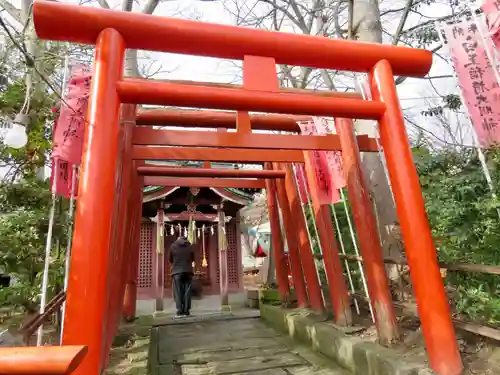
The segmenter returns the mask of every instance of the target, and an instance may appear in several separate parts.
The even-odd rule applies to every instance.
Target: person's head
[[[190,244],[190,243],[187,239],[186,237],[182,236],[180,236],[177,240],[178,242]]]

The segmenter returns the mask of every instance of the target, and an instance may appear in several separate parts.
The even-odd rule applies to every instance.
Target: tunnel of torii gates
[[[310,169],[310,150],[342,150],[343,166],[366,272],[369,292],[380,340],[387,344],[398,339],[395,314],[389,290],[374,216],[361,170],[359,152],[376,152],[375,140],[355,135],[351,118],[377,120],[397,209],[430,364],[439,375],[458,375],[463,369],[417,175],[394,82],[394,76],[424,77],[430,69],[433,57],[429,51],[398,46],[382,45],[252,29],[35,0],[33,12],[36,31],[40,39],[96,45],[94,72],[89,103],[73,239],[62,346],[24,349],[1,364],[2,373],[67,373],[69,368],[79,375],[98,375],[106,367],[112,341],[122,314],[133,315],[134,296],[143,185],[235,187],[266,188],[274,254],[279,259],[284,256],[277,209],[282,211],[294,288],[299,306],[322,312],[324,306],[303,216],[290,214],[300,210],[300,199],[295,188],[291,163],[303,163]],[[243,60],[243,86],[228,86],[123,78],[125,48]],[[368,73],[371,100],[363,100],[358,94],[279,89],[276,64]],[[331,226],[330,211],[315,200],[315,180],[308,178],[312,197],[336,324],[346,325],[351,323],[350,302]],[[323,116],[336,118],[337,135],[309,136],[293,134],[253,134],[252,129],[298,132],[297,116]],[[175,168],[145,165],[145,160],[184,160],[205,161],[205,168]],[[265,163],[265,169],[260,171],[224,170],[209,167],[209,162]],[[149,111],[135,111],[138,104],[159,105],[233,111],[237,112]],[[150,125],[168,125],[215,128],[236,128],[235,132],[159,130]],[[288,293],[287,271],[281,262],[275,262],[280,295],[285,301]],[[249,115],[249,111],[275,115]]]

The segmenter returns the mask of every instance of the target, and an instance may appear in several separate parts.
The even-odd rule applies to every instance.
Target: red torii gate
[[[96,45],[94,77],[92,84],[76,214],[63,345],[88,345],[88,355],[74,373],[80,375],[98,375],[106,365],[112,338],[116,331],[121,309],[121,298],[133,272],[129,268],[135,255],[125,249],[137,249],[141,197],[143,182],[134,159],[146,159],[233,160],[231,154],[239,151],[237,161],[249,160],[248,150],[266,148],[275,155],[258,158],[264,162],[280,162],[305,161],[301,150],[344,150],[344,165],[351,165],[346,176],[360,238],[365,244],[363,255],[367,263],[370,294],[378,326],[390,331],[396,328],[381,255],[369,248],[369,240],[377,237],[371,219],[363,221],[365,215],[372,216],[366,194],[357,199],[354,195],[363,193],[364,185],[359,168],[359,151],[351,122],[340,119],[336,127],[345,135],[320,137],[288,135],[251,134],[251,118],[245,111],[270,112],[297,115],[316,115],[377,120],[388,166],[431,366],[441,375],[458,375],[462,367],[422,196],[407,137],[394,82],[394,75],[421,77],[429,72],[433,57],[428,51],[396,46],[373,44],[204,23],[37,0],[34,5],[34,22],[39,38]],[[248,67],[242,88],[154,81],[122,77],[125,48],[243,60]],[[291,65],[369,73],[372,100],[364,101],[351,95],[331,97],[278,89],[275,72],[268,68],[281,63]],[[135,128],[136,104],[157,104],[239,111],[236,117],[237,133],[183,132]],[[285,181],[276,180],[278,202],[283,212],[287,233],[296,225],[286,211],[295,208],[299,201],[291,186],[290,165],[274,164],[274,169],[285,169]],[[321,310],[310,257],[301,251],[307,248],[303,230],[299,230],[295,252],[290,253],[292,263],[302,260],[311,307]],[[299,300],[307,304],[308,297],[304,284],[297,280],[296,289]],[[187,146],[177,149],[173,158],[172,148],[148,147],[144,145],[164,145]],[[302,279],[297,266],[292,264],[295,279]],[[217,156],[211,148],[235,147],[240,150],[217,150]],[[340,294],[334,297],[337,302],[346,299]],[[269,190],[274,188],[272,180],[267,180]],[[370,234],[362,239],[364,229]]]

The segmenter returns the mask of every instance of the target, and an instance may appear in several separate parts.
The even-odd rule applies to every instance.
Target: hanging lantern
[[[182,229],[181,224],[178,224],[178,236],[181,237],[182,235]]]
[[[184,227],[184,237],[186,237],[187,239],[188,234],[187,227]]]
[[[172,224],[170,227],[170,235],[174,236],[175,234],[174,226]]]
[[[213,236],[214,234],[214,228],[212,225],[210,228],[211,235]]]

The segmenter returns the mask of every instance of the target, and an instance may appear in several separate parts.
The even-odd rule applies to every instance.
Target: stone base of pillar
[[[172,315],[167,312],[163,311],[156,311],[154,312],[153,313],[153,317],[156,318],[160,318],[169,316]]]
[[[163,312],[164,310],[164,303],[163,299],[156,299],[155,302],[155,312]]]

